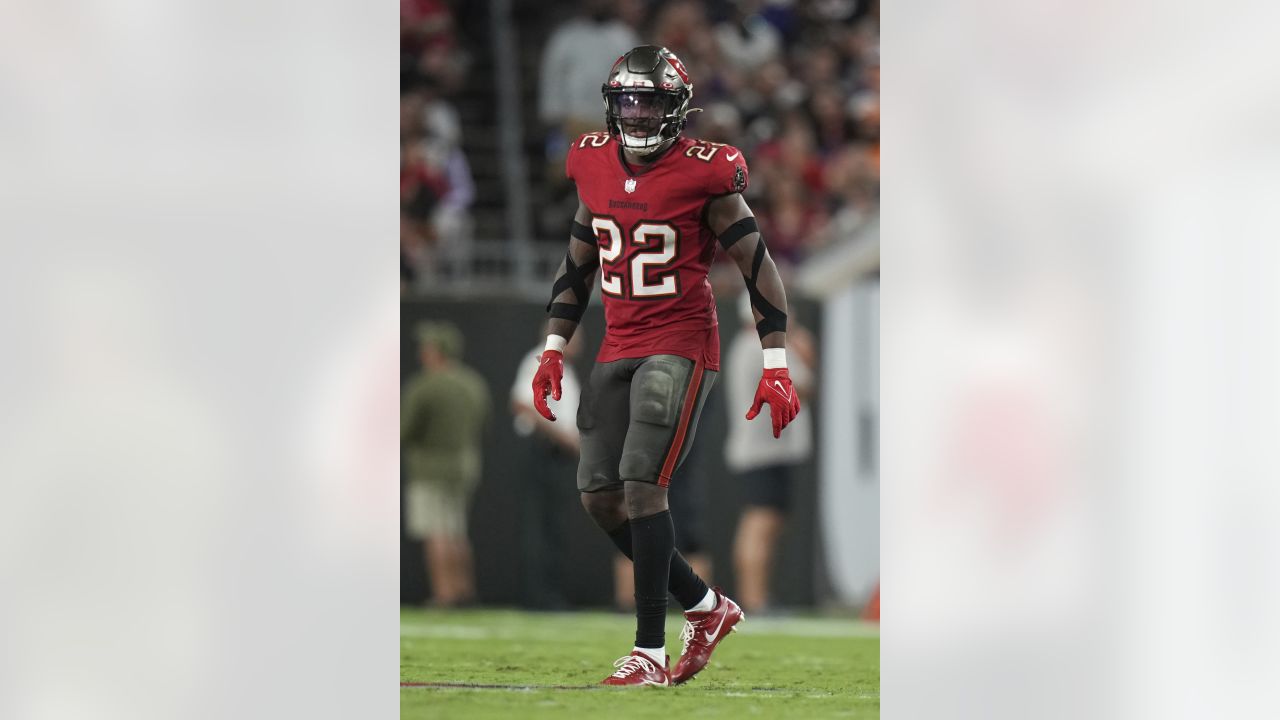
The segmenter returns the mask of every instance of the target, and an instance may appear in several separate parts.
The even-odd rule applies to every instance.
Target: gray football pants
[[[621,488],[624,481],[650,482],[665,487],[691,447],[698,419],[716,375],[699,363],[674,355],[657,355],[595,364],[579,405],[577,422],[581,437],[581,453],[577,477],[578,489],[584,493]]]

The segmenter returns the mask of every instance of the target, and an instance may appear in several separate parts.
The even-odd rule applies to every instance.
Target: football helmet
[[[672,144],[684,129],[692,95],[692,83],[684,66],[677,56],[665,47],[647,45],[634,48],[615,62],[601,90],[606,112],[606,127],[610,135],[632,152],[643,156],[664,150]]]

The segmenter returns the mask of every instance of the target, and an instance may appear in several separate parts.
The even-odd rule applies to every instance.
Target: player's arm
[[[744,277],[764,355],[764,371],[747,419],[755,418],[764,403],[769,403],[775,438],[780,436],[781,430],[794,419],[800,408],[798,395],[790,379],[786,365],[787,300],[779,272],[768,251],[753,214],[741,195],[737,192],[717,197],[708,206],[707,223],[718,238],[723,249],[736,264]]]
[[[590,228],[591,216],[585,205],[580,202],[573,220],[566,259],[560,264],[552,290],[552,296],[547,308],[549,314],[548,335],[563,338],[565,345],[571,339],[588,304],[599,262],[596,233]]]
[[[589,226],[591,216],[585,205],[580,201],[571,228],[568,251],[558,270],[547,309],[549,314],[547,342],[533,384],[534,408],[551,422],[557,420],[546,404],[547,394],[559,401],[561,395],[561,380],[563,376],[563,351],[576,330],[589,300],[599,262],[596,236]]]

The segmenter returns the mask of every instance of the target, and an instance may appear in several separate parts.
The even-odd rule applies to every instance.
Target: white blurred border
[[[882,404],[883,709],[885,718],[1138,718],[1275,717],[1274,680],[1279,677],[1280,481],[1277,464],[1277,282],[1280,271],[1276,209],[1280,58],[1274,39],[1280,9],[1259,3],[907,2],[883,7]]]
[[[203,3],[74,1],[9,3],[0,13],[0,212],[3,355],[0,461],[0,718],[392,717],[398,710],[398,299],[396,294],[398,13],[392,4],[244,2]]]

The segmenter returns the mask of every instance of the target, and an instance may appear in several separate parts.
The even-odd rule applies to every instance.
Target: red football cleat
[[[602,685],[615,686],[660,686],[665,687],[670,685],[669,659],[667,655],[664,667],[659,667],[649,657],[638,651],[634,651],[629,655],[618,659],[614,664],[618,670],[602,681]]]
[[[711,611],[703,612],[690,611],[685,613],[687,620],[681,637],[684,642],[684,649],[671,678],[673,684],[680,684],[689,680],[706,666],[712,652],[725,636],[736,629],[737,624],[745,619],[745,615],[737,604],[722,593],[717,586],[714,590],[718,602]]]

